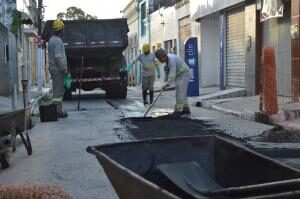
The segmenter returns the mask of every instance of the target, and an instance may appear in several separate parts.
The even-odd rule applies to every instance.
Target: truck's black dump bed
[[[300,171],[290,167],[225,139],[217,136],[202,136],[200,137],[186,137],[157,139],[124,143],[109,144],[100,146],[88,147],[88,152],[94,154],[102,166],[120,198],[137,199],[144,198],[142,199],[185,198],[296,198],[300,197]]]
[[[128,43],[128,38],[127,34],[129,30],[127,23],[127,19],[123,18],[118,19],[107,19],[85,20],[70,20],[64,21],[64,35],[62,39],[65,45],[65,47],[68,58],[74,57],[83,56],[87,59],[90,58],[102,56],[107,56],[107,51],[114,52],[121,52],[127,47]],[[53,34],[52,23],[53,25],[53,20],[48,20],[45,25],[42,36],[44,40],[48,41]]]
[[[107,19],[85,20],[74,20],[64,21],[64,33],[62,38],[65,47],[68,65],[68,69],[70,72],[73,79],[71,90],[68,90],[65,94],[65,99],[71,99],[72,91],[76,91],[76,88],[90,91],[96,88],[100,88],[106,91],[106,96],[113,98],[126,98],[127,94],[127,74],[121,74],[120,69],[126,65],[126,61],[122,51],[128,46],[128,38],[127,33],[129,31],[126,18],[120,18],[118,19]],[[45,25],[42,36],[44,40],[48,41],[53,34],[52,23],[53,25],[53,20],[48,20]],[[82,76],[82,85],[79,84],[79,80]]]
[[[127,34],[129,30],[127,24],[127,19],[123,18],[118,19],[107,19],[85,20],[72,20],[64,21],[64,31],[63,41],[66,45],[66,48],[72,47],[76,47],[105,48],[109,47],[120,48],[123,50],[127,47],[128,43],[128,39]],[[48,41],[53,34],[52,23],[53,25],[53,20],[48,20],[45,25],[42,36],[44,40]]]

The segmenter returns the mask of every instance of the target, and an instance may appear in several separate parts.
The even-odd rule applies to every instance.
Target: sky
[[[122,17],[122,13],[120,13],[130,1],[131,0],[43,0],[43,3],[45,7],[44,20],[56,19],[56,17],[57,13],[61,12],[65,12],[68,7],[74,6],[80,8],[87,14],[95,15],[99,19],[118,18]]]

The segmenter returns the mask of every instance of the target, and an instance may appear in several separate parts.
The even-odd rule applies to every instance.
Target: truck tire
[[[65,90],[63,98],[63,100],[72,100],[72,91],[70,88],[69,90]]]
[[[111,98],[116,98],[125,99],[127,96],[127,84],[125,83],[121,83],[119,84],[114,84],[109,86],[106,90],[106,97]]]
[[[127,95],[127,84],[125,83],[121,83],[119,86],[118,92],[119,90],[118,97],[121,99],[126,99]]]

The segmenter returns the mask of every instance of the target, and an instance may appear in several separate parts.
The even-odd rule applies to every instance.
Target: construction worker
[[[49,71],[51,76],[53,91],[53,96],[52,100],[55,105],[56,105],[57,111],[57,116],[60,118],[64,118],[68,116],[66,112],[62,110],[62,104],[63,96],[65,91],[64,84],[64,79],[65,77],[68,73],[67,66],[67,62],[64,45],[61,38],[63,36],[64,24],[63,22],[59,20],[55,20],[53,23],[53,28],[54,34],[50,39],[48,43],[48,49]]]
[[[160,76],[160,72],[157,60],[156,59],[154,54],[150,52],[150,45],[145,43],[142,47],[142,52],[144,52],[140,54],[131,62],[133,63],[128,64],[124,71],[127,71],[127,73],[138,60],[142,65],[142,89],[143,101],[144,105],[148,105],[147,96],[147,92],[149,89],[150,103],[151,105],[153,102],[153,86],[155,78],[155,69],[156,71],[157,77],[159,80]]]
[[[165,50],[161,48],[156,50],[155,55],[158,60],[162,63],[165,63],[165,70],[168,74],[167,81],[163,87],[164,91],[165,90],[170,86],[176,86],[176,98],[175,111],[171,114],[175,116],[180,116],[184,114],[191,114],[187,98],[187,91],[189,80],[191,79],[192,75],[187,64],[178,56],[174,54],[167,54]]]

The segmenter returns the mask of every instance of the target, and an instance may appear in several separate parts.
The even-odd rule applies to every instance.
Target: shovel
[[[84,56],[82,56],[81,59],[80,75],[79,90],[78,100],[77,109],[78,111],[82,111],[86,110],[85,108],[81,108],[80,106],[81,96],[82,80],[83,69],[84,61]]]
[[[151,105],[150,103],[150,105],[147,109],[143,117],[145,118],[148,113],[153,106],[161,95],[164,90],[162,87],[159,93],[152,103]],[[169,91],[174,90],[177,88],[175,87],[169,87],[164,91]]]
[[[161,90],[157,96],[152,103],[151,105],[150,103],[150,105],[147,109],[143,117],[147,117],[146,116],[150,110],[156,102],[161,95],[163,91],[163,89],[161,89]]]

